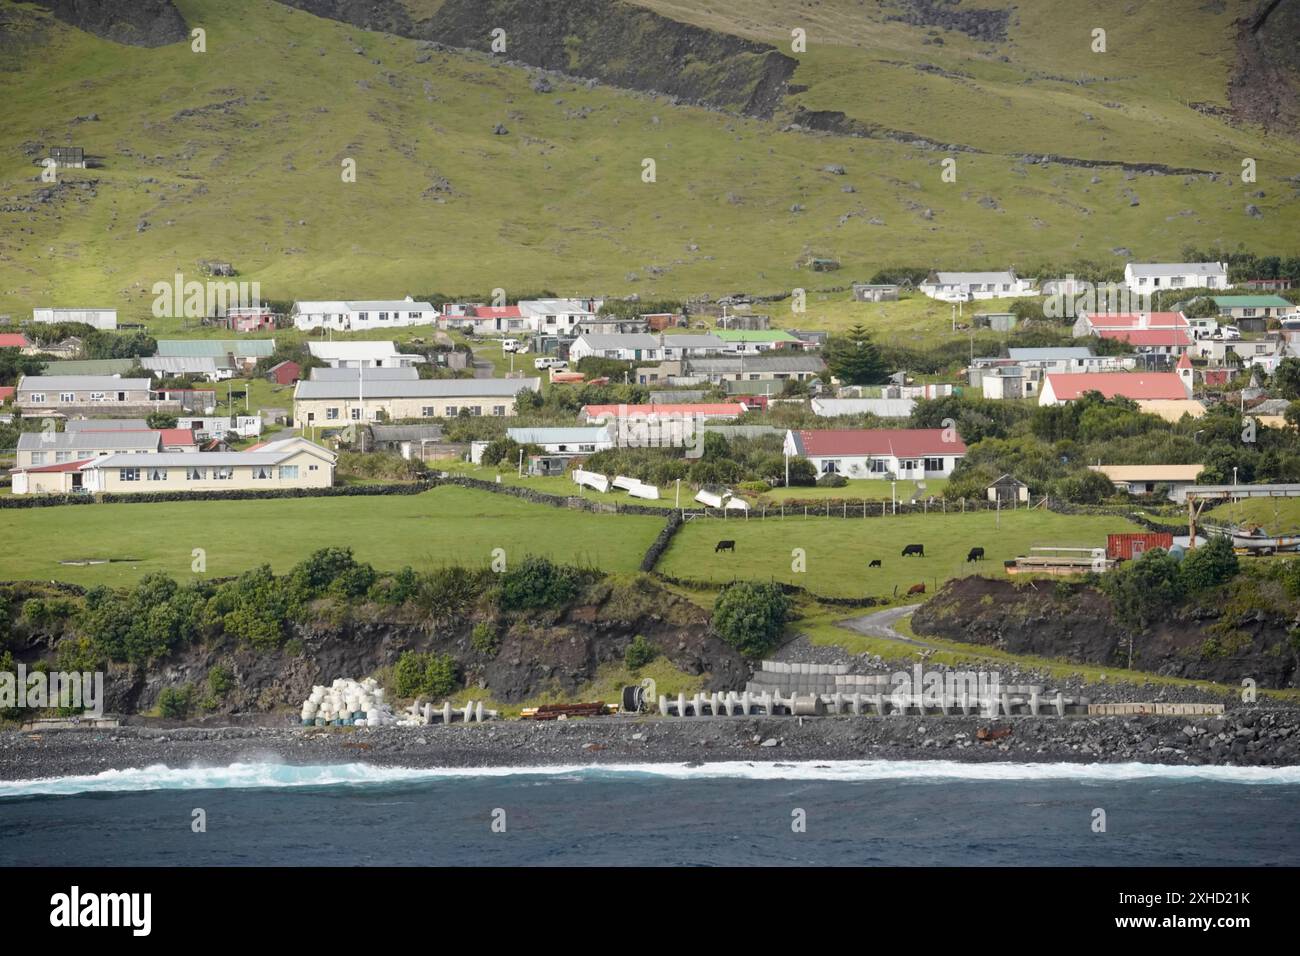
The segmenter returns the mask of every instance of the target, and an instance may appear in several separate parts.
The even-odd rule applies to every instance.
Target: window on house
[[[231,480],[233,477],[233,466],[222,466],[213,469],[213,478],[216,480]]]
[[[358,315],[358,319],[362,321],[368,320],[368,312],[359,312]]]
[[[279,478],[282,480],[296,480],[299,476],[299,470],[297,465],[292,466],[279,466]]]
[[[498,417],[506,415],[506,406],[502,405],[493,406],[493,415]]]
[[[421,417],[434,417],[435,413],[434,406],[421,406]]]
[[[319,466],[314,464],[308,466],[309,472],[313,472],[319,470]]]
[[[256,480],[263,480],[270,479],[272,474],[272,469],[268,466],[253,466],[252,470],[252,478]]]
[[[33,404],[42,404],[46,402],[46,397],[44,393],[33,393],[30,397],[29,401]]]
[[[206,480],[207,476],[207,472],[206,468],[196,467],[188,467],[186,471],[186,478],[190,481],[199,481]]]
[[[151,481],[165,481],[167,478],[167,470],[162,468],[155,468],[157,467],[147,469],[147,479]]]
[[[900,470],[915,470],[918,466],[918,461],[914,459],[908,459],[906,460],[900,460]]]
[[[378,317],[379,321],[388,321],[388,312],[379,312]]]
[[[326,408],[326,416],[327,420],[339,420],[339,409],[336,407]]]
[[[92,402],[103,402],[105,399],[105,392],[91,392],[88,399]]]
[[[33,466],[40,466],[46,463],[46,452],[31,452],[31,462]]]
[[[55,454],[55,463],[65,463],[73,460],[71,451],[57,451]]]
[[[131,481],[138,481],[140,477],[139,468],[121,468],[119,471],[119,479],[124,482]]]
[[[350,416],[352,420],[357,421],[362,420],[362,409],[354,407],[355,408],[350,409]]]
[[[446,410],[445,417],[456,417],[458,414],[458,407],[453,405],[447,405]]]
[[[823,460],[821,463],[821,474],[839,474],[840,460]]]
[[[76,401],[76,397],[75,393],[69,392],[60,393],[59,399],[60,403],[73,403]]]
[[[481,406],[476,405],[469,407],[469,414],[472,416],[481,416]]]
[[[926,472],[935,471],[942,471],[944,467],[943,458],[929,457],[924,460],[924,468]]]

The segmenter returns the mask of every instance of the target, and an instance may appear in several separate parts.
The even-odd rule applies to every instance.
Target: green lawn
[[[1029,547],[1105,547],[1107,532],[1131,532],[1138,528],[1118,517],[1058,515],[1050,512],[1024,510],[1016,512],[959,514],[853,519],[815,517],[698,519],[686,523],[659,564],[658,570],[677,577],[724,582],[734,578],[775,579],[807,587],[815,593],[831,596],[891,596],[896,585],[901,593],[914,584],[924,582],[931,593],[947,579],[974,573],[1002,576],[1003,561],[1026,553]],[[908,543],[923,543],[927,556],[901,558],[901,549]],[[806,572],[792,571],[792,549],[802,548],[806,555]],[[986,561],[969,564],[964,559],[972,546],[984,546]],[[721,539],[735,539],[736,553],[714,553],[715,544]],[[883,567],[868,570],[869,560],[881,558]]]
[[[265,562],[281,572],[322,546],[350,546],[358,558],[386,570],[409,564],[419,569],[446,564],[488,564],[494,548],[504,548],[508,563],[528,554],[544,554],[561,561],[593,565],[608,571],[633,571],[663,524],[652,516],[598,515],[532,504],[509,496],[445,486],[417,496],[392,496],[80,505],[0,510],[0,539],[11,544],[0,557],[0,579],[57,579],[86,584],[130,584],[146,573],[161,569],[181,579],[191,574],[192,549],[205,549],[208,576],[231,575]],[[86,558],[133,558],[126,562],[85,566],[61,565],[60,561]]]
[[[603,493],[577,485],[568,476],[520,477],[515,469],[506,469],[499,472],[495,467],[479,467],[459,460],[442,459],[430,462],[432,468],[487,481],[495,481],[499,473],[502,484],[528,488],[542,493],[564,496],[578,496],[597,502],[658,507],[666,510],[674,508],[673,487],[660,488],[664,498],[658,500],[648,500],[634,497],[618,489]],[[683,507],[690,505],[694,493],[684,482],[682,492]]]

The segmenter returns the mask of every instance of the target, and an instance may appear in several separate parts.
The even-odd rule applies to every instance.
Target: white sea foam
[[[731,761],[694,765],[681,763],[585,765],[479,768],[424,768],[380,767],[359,763],[302,766],[277,763],[240,763],[219,767],[174,768],[161,764],[127,770],[107,770],[98,774],[0,782],[0,797],[168,790],[244,789],[359,786],[428,782],[454,778],[525,777],[589,779],[663,778],[679,780],[745,779],[848,782],[909,781],[919,783],[1049,781],[1070,781],[1092,785],[1143,780],[1158,782],[1206,782],[1255,785],[1300,785],[1300,767],[1167,766],[1137,763],[1105,764],[1055,763],[970,763],[950,761],[867,761],[746,762]]]

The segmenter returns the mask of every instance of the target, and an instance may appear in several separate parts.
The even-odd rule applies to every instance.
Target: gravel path
[[[936,645],[906,637],[893,628],[893,624],[901,618],[909,615],[922,605],[915,604],[886,609],[860,617],[837,622],[837,626],[868,636],[885,639],[920,648],[936,648]]]

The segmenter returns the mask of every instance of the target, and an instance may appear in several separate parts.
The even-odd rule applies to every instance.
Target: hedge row
[[[676,533],[685,522],[679,512],[672,511],[665,525],[647,551],[640,565],[640,570],[644,572],[653,571],[659,559],[668,547]]]
[[[827,605],[850,607],[877,607],[890,602],[890,598],[880,598],[865,596],[858,598],[820,595],[804,587],[772,579],[771,583],[787,595],[803,596]],[[709,590],[721,588],[747,579],[733,579],[729,581],[719,581],[678,577],[653,570],[654,577],[668,584],[695,589]]]

